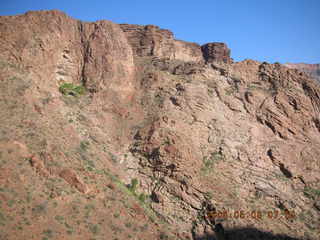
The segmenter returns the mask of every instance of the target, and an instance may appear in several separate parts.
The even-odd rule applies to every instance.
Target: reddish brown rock
[[[210,205],[216,210],[272,211],[291,210],[299,217],[289,223],[284,219],[264,219],[260,221],[248,218],[224,219],[223,224],[230,238],[238,239],[237,234],[229,235],[229,229],[250,226],[260,230],[293,237],[317,239],[320,223],[318,218],[320,133],[320,90],[318,84],[306,74],[279,64],[270,64],[249,60],[232,63],[227,46],[217,42],[201,47],[196,44],[175,40],[171,32],[154,26],[120,25],[105,21],[90,23],[75,20],[58,11],[40,11],[18,16],[0,17],[0,161],[1,199],[8,202],[1,205],[4,214],[0,216],[1,236],[6,239],[34,239],[40,236],[61,239],[65,238],[84,239],[112,237],[125,240],[130,235],[137,239],[155,239],[168,225],[162,225],[159,216],[171,226],[170,232],[180,231],[196,238],[210,238],[213,224],[204,219]],[[65,95],[59,91],[62,81],[87,88],[84,94]],[[135,178],[137,187],[129,191],[125,185],[132,183]],[[150,216],[144,207],[149,206],[158,214]],[[32,218],[33,224],[26,224]],[[204,64],[203,54],[208,64]],[[22,226],[15,225],[22,221]]]
[[[132,51],[125,36],[118,25],[107,21],[101,21],[93,23],[84,23],[71,18],[59,11],[40,11],[42,12],[31,11],[24,15],[0,17],[0,23],[1,41],[8,41],[7,45],[1,45],[1,61],[15,62],[27,67],[32,74],[39,88],[49,90],[53,87],[55,88],[63,82],[71,82],[77,84],[83,84],[91,91],[96,92],[104,90],[108,92],[112,97],[116,97],[122,100],[128,96],[133,87],[133,82],[134,68]],[[16,25],[14,32],[9,26]],[[19,32],[19,39],[15,36]],[[45,74],[46,78],[40,78]]]
[[[69,169],[65,169],[60,172],[59,176],[65,180],[67,182],[73,187],[74,187],[79,191],[86,194],[89,192],[89,189],[86,184],[85,184],[80,180],[78,176],[73,170]]]
[[[230,57],[230,50],[225,43],[215,42],[211,43],[208,43],[201,46],[201,48],[204,58],[206,62],[214,62],[214,61],[227,63],[231,63],[232,61],[232,59]]]
[[[173,35],[172,31],[160,29],[158,26],[150,25],[143,26],[139,25],[125,24],[120,24],[121,28],[126,34],[135,54],[140,57],[145,56],[152,56],[165,57],[170,58],[173,53],[174,46],[173,45]]]
[[[168,30],[161,29],[157,26],[151,25],[141,26],[143,25],[121,24],[120,26],[125,33],[132,47],[134,54],[141,57],[148,56],[155,56],[160,58],[175,59],[185,61],[193,61],[198,62],[202,60],[202,56],[201,49],[199,45],[195,43],[191,43],[178,40],[175,40],[172,32]]]
[[[36,170],[36,172],[42,176],[47,177],[49,176],[49,173],[44,164],[44,163],[39,157],[35,156],[31,156],[29,161],[30,161],[31,166]]]
[[[290,68],[298,69],[299,70],[308,74],[314,78],[319,82],[320,82],[320,64],[315,64],[297,63],[286,63],[284,65]]]

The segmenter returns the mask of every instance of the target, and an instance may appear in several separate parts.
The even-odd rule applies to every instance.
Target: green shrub
[[[81,141],[80,144],[80,149],[84,151],[86,151],[89,147],[90,143],[87,141]]]
[[[135,194],[136,189],[138,185],[138,180],[135,178],[131,180],[131,183],[128,187],[131,192]]]
[[[316,189],[309,187],[305,187],[304,190],[304,195],[311,199],[315,199],[319,197],[320,197],[320,189]]]
[[[220,162],[218,161],[224,160],[224,156],[219,152],[215,151],[217,152],[211,152],[209,156],[205,156],[203,159],[203,165],[201,169],[199,170],[201,171],[203,175],[208,175],[211,171],[215,163]]]
[[[75,85],[72,83],[62,83],[64,84],[60,85],[59,90],[63,95],[68,95],[77,96],[85,94],[86,91],[84,86],[79,85]]]
[[[146,194],[142,193],[140,193],[138,198],[141,203],[145,203],[146,200],[148,196]]]

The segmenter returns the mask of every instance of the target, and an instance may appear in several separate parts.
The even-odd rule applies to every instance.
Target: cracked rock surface
[[[219,238],[212,225],[223,226],[230,239],[248,239],[245,231],[240,233],[232,229],[239,228],[254,228],[277,236],[284,235],[301,239],[318,239],[320,226],[320,89],[318,83],[306,74],[279,64],[270,64],[249,60],[233,62],[226,44],[210,43],[203,46],[174,39],[172,32],[152,25],[143,26],[99,21],[92,23],[77,21],[58,11],[40,11],[17,16],[0,16],[0,239],[199,239],[208,234]],[[74,95],[62,94],[59,88],[64,82],[85,88],[85,94]],[[208,213],[214,211],[228,211],[229,215],[208,219]]]

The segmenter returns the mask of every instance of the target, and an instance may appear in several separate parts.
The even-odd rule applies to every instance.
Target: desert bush
[[[145,203],[147,198],[149,197],[145,194],[144,193],[140,193],[138,197],[138,198],[141,203]]]
[[[83,95],[86,91],[84,86],[79,85],[75,85],[72,83],[62,83],[64,84],[60,85],[59,90],[63,95],[67,95],[78,96]]]
[[[131,183],[128,187],[128,188],[131,192],[135,194],[137,186],[138,186],[138,180],[135,178],[131,180]]]
[[[316,189],[309,187],[305,187],[304,190],[304,195],[311,199],[318,199],[316,198],[320,197],[320,189]]]

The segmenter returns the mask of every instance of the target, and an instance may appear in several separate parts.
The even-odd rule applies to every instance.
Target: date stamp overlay
[[[207,216],[209,220],[214,222],[217,219],[257,219],[255,220],[271,219],[275,220],[280,219],[293,220],[297,217],[296,216],[295,212],[292,210],[282,210],[284,211],[276,210],[268,210],[264,211],[260,210],[229,210],[222,210],[218,211],[214,210],[213,211],[209,211],[207,212]]]

